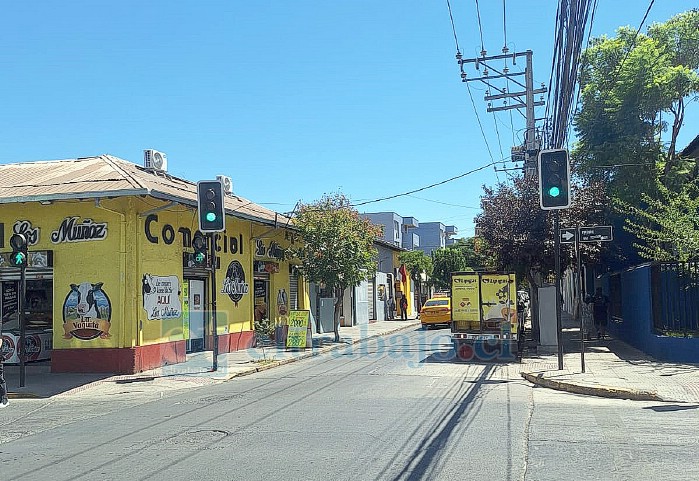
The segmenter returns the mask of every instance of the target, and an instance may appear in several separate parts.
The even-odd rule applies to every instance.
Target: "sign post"
[[[557,229],[558,233],[557,240],[561,243],[574,243],[575,254],[577,263],[579,302],[582,303],[583,287],[580,252],[580,243],[603,242],[612,241],[613,237],[612,226],[579,226],[575,228],[570,227]],[[579,327],[580,331],[581,371],[585,373],[585,357],[584,334],[584,319],[582,315],[582,307],[580,304],[577,311],[580,321]],[[559,359],[559,366],[562,365]]]

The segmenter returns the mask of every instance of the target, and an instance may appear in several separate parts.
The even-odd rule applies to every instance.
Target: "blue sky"
[[[344,192],[355,204],[407,192],[454,177],[509,155],[510,146],[520,143],[525,120],[518,112],[487,113],[483,85],[471,84],[475,110],[454,58],[455,48],[446,1],[406,0],[270,0],[163,1],[130,0],[6,1],[0,19],[0,100],[0,163],[82,157],[107,153],[141,164],[144,149],[153,148],[167,153],[170,173],[195,181],[223,174],[233,178],[235,193],[280,212],[290,212],[297,201],[311,202],[330,192]],[[551,0],[506,0],[505,28],[502,0],[479,1],[484,44],[489,55],[500,53],[506,32],[509,51],[533,50],[535,85],[549,82],[557,1]],[[471,175],[414,194],[358,206],[360,212],[392,211],[424,222],[435,221],[457,226],[460,236],[471,236],[483,184],[492,185],[508,176],[489,167]],[[650,2],[635,0],[599,0],[592,35],[611,34],[621,25],[638,26]],[[481,47],[475,0],[451,0],[457,36],[465,58],[476,57]],[[665,20],[696,5],[696,0],[656,0],[646,23]],[[679,144],[682,148],[699,133],[699,104],[691,103]],[[490,152],[478,125],[481,120]]]

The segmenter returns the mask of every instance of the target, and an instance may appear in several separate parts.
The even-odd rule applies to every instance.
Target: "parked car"
[[[449,326],[451,322],[451,299],[448,297],[433,297],[425,302],[425,303],[420,311],[420,318],[422,327],[426,329],[430,326],[438,325]]]

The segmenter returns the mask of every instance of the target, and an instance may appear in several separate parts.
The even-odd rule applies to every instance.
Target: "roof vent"
[[[167,171],[167,156],[163,153],[152,149],[144,150],[144,167],[160,171]]]
[[[222,183],[224,193],[227,195],[232,195],[233,193],[233,189],[232,178],[227,176],[222,175],[218,175],[216,178]]]

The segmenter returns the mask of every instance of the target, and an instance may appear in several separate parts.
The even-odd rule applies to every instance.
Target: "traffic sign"
[[[574,243],[575,239],[575,235],[576,228],[561,228],[560,230],[559,228],[560,238],[560,242],[563,243]]]
[[[590,226],[586,227],[579,227],[579,242],[586,242],[613,241],[612,226]]]

